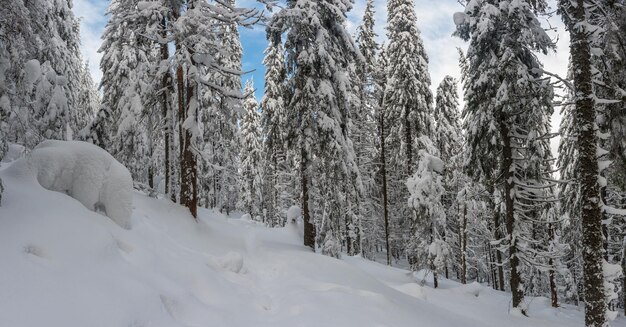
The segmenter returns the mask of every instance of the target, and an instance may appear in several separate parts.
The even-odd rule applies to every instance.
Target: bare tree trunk
[[[510,131],[505,119],[504,115],[501,115],[499,123],[500,125],[500,135],[503,141],[502,157],[502,176],[504,184],[505,217],[505,224],[509,246],[510,285],[510,289],[512,294],[512,304],[513,308],[518,308],[522,314],[526,315],[526,310],[522,306],[524,298],[523,286],[519,270],[519,263],[517,239],[514,234],[515,219],[514,214],[514,200],[512,192],[514,188],[514,171],[512,171],[513,163],[513,156],[512,152]]]
[[[171,104],[170,100],[171,96],[171,85],[170,87],[171,77],[168,70],[164,74],[161,81],[162,103],[162,114],[164,121],[164,149],[165,183],[165,195],[170,198],[175,202],[175,196],[172,190],[171,155],[170,151],[171,149],[172,119]],[[162,63],[168,62],[169,58],[168,45],[164,43],[160,45],[160,54]],[[167,37],[167,32],[166,19],[164,16],[161,22],[161,37],[166,40]]]
[[[468,205],[464,204],[463,215],[463,219],[461,225],[461,229],[459,233],[461,250],[461,273],[460,277],[462,285],[467,283],[467,260],[466,256],[467,246],[467,206]]]
[[[558,295],[556,283],[555,278],[554,259],[550,258],[548,263],[550,267],[549,273],[549,282],[551,297],[551,306],[555,308],[559,307],[558,300]],[[548,227],[550,239],[553,240],[555,235],[554,224],[550,224]]]
[[[389,225],[388,202],[388,195],[387,178],[385,148],[385,131],[384,120],[381,114],[380,121],[380,155],[381,165],[382,185],[383,207],[385,234],[386,255],[387,259],[387,265],[391,266],[391,255],[389,237]]]
[[[301,173],[302,204],[302,212],[304,227],[304,245],[309,247],[315,252],[315,245],[316,231],[309,211],[309,207],[308,180],[309,169],[308,164],[308,155],[306,150],[303,145],[301,148],[301,161],[300,165]]]
[[[496,285],[496,290],[505,291],[504,280],[504,269],[503,269],[501,253],[496,246],[494,249],[495,260],[497,273],[497,277],[494,281],[494,285]],[[494,235],[496,240],[502,239],[502,236],[500,230],[499,210],[494,210]],[[497,285],[495,282],[497,279]]]
[[[180,64],[177,68],[178,100],[180,144],[180,170],[180,202],[189,209],[192,216],[197,220],[197,165],[195,155],[192,151],[192,136],[190,131],[182,126],[187,118],[187,109],[194,95],[195,82],[187,75],[187,86],[185,87],[183,68]],[[177,45],[177,48],[180,49],[181,45]]]

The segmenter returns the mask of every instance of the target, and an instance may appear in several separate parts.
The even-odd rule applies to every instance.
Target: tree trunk
[[[192,136],[191,131],[182,126],[187,118],[190,103],[194,96],[194,91],[196,87],[193,77],[187,76],[187,87],[183,89],[186,95],[186,103],[183,104],[179,103],[179,111],[180,133],[182,134],[181,143],[181,160],[180,164],[181,172],[180,199],[181,203],[189,209],[192,216],[197,220],[197,164],[195,156],[192,150]],[[177,72],[179,80],[179,91],[183,84],[182,77],[182,67],[179,66]],[[179,94],[179,102],[183,98],[182,94]],[[194,64],[192,60],[192,65]]]
[[[496,285],[496,290],[505,291],[504,280],[504,269],[502,263],[502,259],[500,250],[496,247],[494,248],[497,274],[497,285],[494,279],[494,285]],[[503,239],[500,231],[499,210],[495,209],[494,212],[494,231],[495,239],[498,240]]]
[[[583,280],[585,300],[585,326],[601,327],[608,323],[605,314],[607,307],[604,291],[603,260],[603,249],[602,218],[599,201],[600,191],[598,180],[597,142],[595,132],[596,114],[594,106],[594,97],[592,81],[591,45],[589,41],[590,35],[577,25],[587,21],[586,9],[590,4],[583,0],[577,0],[575,5],[569,3],[570,29],[570,49],[574,86],[576,90],[576,110],[574,122],[578,131],[577,140],[579,155],[579,164],[582,226],[583,262],[584,279]]]
[[[174,193],[172,190],[171,154],[171,148],[172,142],[171,138],[172,132],[172,115],[170,98],[171,100],[171,77],[168,69],[164,74],[161,81],[162,95],[162,114],[164,121],[164,149],[165,183],[165,195],[171,199],[174,203],[176,201]],[[160,54],[162,63],[166,63],[169,59],[168,45],[164,43],[160,45]],[[163,17],[161,24],[161,37],[166,40],[167,37],[166,17]]]
[[[550,258],[548,263],[550,267],[549,273],[549,282],[551,298],[551,306],[555,308],[559,307],[558,300],[558,295],[556,283],[555,278],[554,259]],[[550,239],[553,241],[555,236],[554,224],[550,224],[548,227]]]
[[[310,247],[315,253],[315,243],[316,231],[310,215],[309,209],[308,178],[309,169],[308,164],[308,155],[303,143],[301,150],[301,161],[300,165],[301,179],[302,201],[302,212],[304,227],[304,245]]]
[[[388,205],[387,175],[386,167],[385,148],[385,137],[384,120],[381,114],[380,121],[380,125],[381,131],[380,136],[381,170],[382,180],[383,210],[384,216],[385,238],[387,261],[387,265],[391,266],[391,255],[389,237],[389,228]]]
[[[519,263],[517,239],[514,232],[515,225],[514,208],[514,200],[513,196],[514,186],[513,156],[512,152],[510,131],[503,114],[501,114],[500,121],[500,135],[503,141],[502,157],[502,176],[504,184],[505,218],[505,224],[509,246],[510,285],[510,289],[512,294],[512,307],[520,310],[522,314],[526,315],[526,310],[522,306],[524,298],[523,286],[519,270]]]
[[[467,283],[467,261],[466,257],[467,241],[467,204],[464,204],[463,216],[463,220],[461,225],[461,229],[459,233],[461,250],[461,273],[460,277],[462,285]]]

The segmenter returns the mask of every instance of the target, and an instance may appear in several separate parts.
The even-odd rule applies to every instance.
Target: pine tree
[[[259,105],[254,96],[254,86],[252,80],[247,80],[244,90],[245,98],[243,105],[244,113],[240,122],[240,167],[242,179],[240,195],[243,209],[255,219],[261,218],[261,180],[262,174],[261,172],[263,164],[261,160],[262,153],[260,133],[260,120],[258,111]],[[259,219],[265,223],[264,219]]]
[[[535,263],[530,245],[544,240],[535,240],[529,233],[528,224],[535,219],[546,201],[554,200],[549,190],[554,186],[549,183],[549,149],[546,141],[549,137],[549,118],[552,111],[551,101],[553,89],[541,75],[541,66],[532,51],[545,52],[554,46],[541,27],[534,13],[545,8],[543,1],[524,2],[494,1],[471,2],[466,7],[464,21],[458,21],[460,36],[470,40],[467,71],[465,120],[471,152],[470,162],[472,175],[493,184],[498,174],[504,187],[496,192],[504,203],[504,216],[510,274],[510,287],[512,294],[512,307],[526,314],[523,302],[524,290],[522,273],[524,264]],[[492,153],[501,153],[499,160],[493,160]]]
[[[432,105],[433,99],[430,89],[430,76],[428,72],[428,61],[417,26],[415,10],[413,2],[408,0],[393,0],[388,3],[388,33],[389,43],[385,51],[387,63],[385,67],[386,81],[382,106],[384,130],[386,176],[389,204],[390,222],[401,225],[409,224],[408,229],[415,231],[423,226],[411,226],[421,220],[416,217],[416,213],[406,205],[407,193],[403,183],[414,172],[418,147],[425,147],[419,140],[429,142],[432,130]],[[418,265],[417,259],[418,253],[407,253],[412,268],[417,269]],[[397,239],[398,243],[405,244],[413,241],[405,238],[415,234],[401,234],[402,239]],[[408,227],[404,226],[397,231]]]
[[[325,206],[333,214],[325,215],[321,212],[320,228],[327,236],[329,231],[337,237],[340,217],[347,218],[344,213],[338,211],[342,204],[346,205],[345,199],[355,198],[355,193],[361,194],[362,187],[352,143],[348,136],[348,130],[355,99],[351,93],[353,89],[352,82],[349,78],[359,53],[343,25],[346,13],[351,7],[351,1],[329,0],[297,0],[289,3],[289,7],[282,10],[273,17],[270,27],[270,33],[286,33],[287,64],[289,77],[288,87],[291,91],[288,100],[289,120],[297,123],[290,127],[288,133],[292,139],[289,147],[300,152],[301,199],[304,224],[304,244],[315,250],[316,236],[316,222],[309,204],[310,200],[320,205],[312,207],[322,211]]]
[[[359,245],[362,254],[366,255],[365,243],[374,239],[378,229],[380,211],[375,202],[377,184],[375,180],[377,154],[377,121],[376,116],[380,102],[381,92],[376,78],[377,68],[377,52],[379,47],[375,40],[376,36],[374,29],[374,6],[373,1],[369,0],[366,5],[362,23],[357,29],[356,42],[363,57],[363,64],[357,68],[358,90],[362,105],[356,108],[350,135],[354,142],[357,163],[362,179],[365,193],[359,207],[360,212],[358,213]],[[371,248],[373,242],[367,245]],[[370,248],[366,252],[371,252]]]
[[[265,75],[265,91],[261,102],[262,114],[262,123],[266,167],[265,180],[265,207],[270,226],[283,226],[286,221],[286,212],[292,203],[292,197],[289,193],[291,176],[288,170],[286,141],[285,136],[285,127],[287,123],[285,104],[286,91],[285,86],[286,79],[284,50],[281,43],[271,40],[265,52],[264,64],[266,68]]]

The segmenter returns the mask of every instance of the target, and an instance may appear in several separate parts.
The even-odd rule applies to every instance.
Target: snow
[[[468,18],[466,14],[462,12],[455,12],[453,15],[453,20],[455,25],[458,26],[465,24],[468,20]]]
[[[23,158],[0,166],[0,175],[6,186],[0,213],[0,256],[3,268],[0,277],[0,320],[2,326],[39,327],[129,326],[140,327],[180,327],[203,326],[235,327],[328,326],[356,327],[453,326],[545,326],[549,327],[584,326],[582,309],[566,305],[554,310],[546,298],[527,298],[529,319],[509,313],[510,294],[476,283],[465,285],[440,277],[438,289],[432,289],[432,276],[424,272],[415,273],[344,254],[340,260],[314,253],[302,245],[302,241],[292,224],[284,228],[268,228],[260,224],[200,208],[197,222],[190,218],[186,209],[164,199],[154,199],[137,192],[131,192],[133,230],[121,229],[109,219],[90,210],[74,199],[61,193],[48,191],[37,182]],[[55,143],[37,148],[62,153],[75,158],[84,145],[63,146]],[[620,316],[612,322],[612,326],[626,326],[626,319]]]
[[[49,190],[65,193],[77,200],[90,210],[100,211],[110,218],[120,226],[127,229],[131,227],[132,197],[132,179],[128,170],[104,150],[92,144],[78,141],[61,141],[49,140],[41,143],[27,156],[26,160],[30,171],[42,187]]]

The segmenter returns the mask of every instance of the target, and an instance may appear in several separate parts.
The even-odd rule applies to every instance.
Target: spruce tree
[[[286,140],[285,133],[287,121],[285,104],[286,90],[285,86],[286,78],[284,51],[281,43],[271,40],[265,52],[264,64],[266,68],[265,73],[265,91],[261,102],[262,114],[261,122],[263,133],[266,168],[265,177],[265,208],[267,212],[267,217],[271,226],[282,226],[286,221],[286,213],[293,200],[289,192],[291,185],[291,175],[288,168]]]
[[[261,217],[261,174],[262,166],[261,155],[260,121],[258,111],[259,105],[254,96],[254,86],[252,80],[247,80],[244,90],[245,99],[243,104],[244,113],[240,122],[240,167],[242,180],[241,185],[240,197],[243,210],[254,218]]]
[[[380,102],[381,92],[376,78],[377,68],[377,54],[379,46],[376,42],[376,35],[374,31],[374,7],[373,0],[368,0],[366,6],[362,23],[357,29],[356,42],[363,57],[363,64],[357,68],[357,85],[362,105],[356,108],[350,135],[354,142],[356,158],[362,178],[365,193],[359,207],[358,223],[360,245],[363,255],[367,255],[366,251],[372,252],[371,248],[375,242],[375,238],[378,228],[380,211],[375,199],[378,194],[376,179],[378,136],[376,116]]]
[[[428,61],[416,22],[416,16],[413,2],[409,0],[393,0],[388,2],[388,33],[389,43],[386,49],[385,84],[382,107],[384,130],[386,176],[389,206],[390,223],[399,225],[398,231],[406,229],[417,231],[423,226],[412,226],[420,221],[416,216],[416,212],[407,206],[406,201],[408,196],[404,181],[414,172],[419,147],[424,147],[419,140],[429,142],[432,130],[432,105],[433,99],[430,89],[430,76],[428,70]],[[398,244],[413,244],[418,240],[411,240],[413,233],[409,234],[404,233],[395,238]],[[417,269],[419,264],[417,260],[418,253],[407,253],[412,269]],[[419,247],[413,247],[414,251]]]
[[[503,188],[494,190],[504,204],[504,219],[507,238],[500,244],[505,244],[509,255],[510,283],[513,308],[526,314],[522,273],[524,264],[533,263],[531,244],[542,240],[534,240],[528,233],[529,222],[533,221],[546,202],[552,200],[548,163],[550,159],[546,139],[549,139],[549,118],[552,112],[552,88],[541,74],[541,65],[532,51],[545,52],[553,47],[552,42],[541,27],[534,13],[545,9],[545,3],[541,1],[525,2],[493,1],[470,2],[466,7],[463,21],[458,21],[460,36],[470,40],[466,88],[466,100],[465,121],[471,153],[470,160],[470,174],[493,185],[499,180]],[[500,153],[499,160],[493,160],[492,153]]]
[[[273,17],[269,30],[270,34],[286,32],[286,44],[290,94],[287,101],[289,110],[288,116],[290,121],[295,122],[288,131],[291,139],[290,148],[300,152],[300,171],[301,197],[304,226],[304,245],[315,249],[316,237],[316,223],[309,202],[318,203],[317,208],[323,208],[325,202],[332,214],[328,216],[322,214],[321,219],[326,224],[319,228],[325,232],[324,244],[334,242],[341,224],[339,217],[345,217],[345,213],[337,212],[346,198],[354,198],[356,193],[362,193],[360,175],[355,160],[353,145],[348,135],[348,130],[355,99],[352,94],[353,86],[349,78],[355,63],[359,57],[359,52],[344,26],[347,10],[351,9],[352,3],[346,0],[297,0],[289,3],[289,7],[282,10]]]

